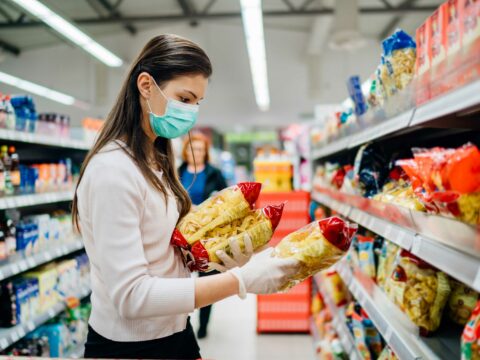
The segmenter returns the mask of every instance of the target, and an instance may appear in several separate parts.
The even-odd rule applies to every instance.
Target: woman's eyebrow
[[[191,94],[195,99],[196,100],[203,100],[203,97],[202,99],[198,99],[198,96],[196,94],[189,90],[185,89],[183,90]]]

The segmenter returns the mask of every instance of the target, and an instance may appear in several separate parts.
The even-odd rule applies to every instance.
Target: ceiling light
[[[263,26],[263,17],[261,4],[261,0],[240,0],[243,25],[246,41],[255,96],[258,107],[263,111],[267,111],[270,106],[270,100],[268,84],[268,80],[265,45]]]
[[[48,88],[19,78],[0,71],[0,82],[19,88],[26,91],[49,99],[66,105],[74,105],[78,102],[74,97]]]
[[[123,60],[95,41],[89,36],[71,23],[60,16],[41,3],[37,0],[10,0],[13,2],[35,16],[62,35],[86,51],[105,64],[111,67],[118,67],[123,64]]]

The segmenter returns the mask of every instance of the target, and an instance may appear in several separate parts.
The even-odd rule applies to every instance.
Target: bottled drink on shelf
[[[10,175],[13,188],[14,192],[14,194],[19,194],[20,192],[21,179],[20,176],[20,170],[19,165],[20,161],[18,153],[17,154],[16,149],[13,145],[9,149],[9,153],[11,160],[11,166]]]
[[[11,166],[12,164],[11,159],[8,153],[8,148],[5,144],[1,148],[1,156],[4,168],[4,191],[5,195],[13,195],[14,193],[14,188],[12,182],[11,175],[10,170],[11,172]]]

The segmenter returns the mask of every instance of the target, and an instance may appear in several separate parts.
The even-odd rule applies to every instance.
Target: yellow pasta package
[[[261,184],[254,182],[245,182],[225,189],[217,193],[190,211],[179,223],[172,236],[172,243],[179,242],[183,244],[184,241],[191,245],[200,240],[205,238],[205,234],[213,229],[244,217],[249,213],[258,197],[261,189]]]
[[[208,271],[208,263],[213,262],[221,264],[221,260],[217,257],[216,252],[221,249],[231,256],[230,240],[236,240],[242,252],[245,248],[244,239],[246,235],[250,238],[254,250],[266,245],[270,240],[281,218],[283,212],[284,204],[275,206],[270,206],[252,211],[243,218],[234,221],[230,223],[216,228],[206,233],[204,239],[197,242],[191,247],[191,252],[195,265],[195,269],[201,271]]]
[[[291,287],[310,276],[333,265],[348,251],[353,236],[357,230],[357,225],[349,223],[338,217],[332,217],[313,222],[297,231],[286,236],[274,249],[273,255],[282,258],[293,258],[299,260],[301,264],[300,270],[291,280],[287,285],[286,289]]]
[[[405,250],[401,250],[395,267],[390,278],[387,279],[388,296],[404,311],[415,324],[419,326],[422,334],[427,335],[431,332],[437,330],[441,322],[442,314],[448,299],[451,290],[448,277],[446,274],[436,269],[429,264]]]

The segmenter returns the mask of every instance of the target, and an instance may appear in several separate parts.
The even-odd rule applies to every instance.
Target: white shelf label
[[[422,241],[422,240],[419,236],[415,237],[412,246],[412,253],[416,255],[420,255],[419,253],[421,249]]]
[[[19,337],[22,338],[26,335],[26,331],[23,327],[19,329],[18,332]]]
[[[28,265],[26,261],[24,260],[20,262],[19,265],[21,271],[26,271],[28,269]]]
[[[49,251],[47,251],[44,253],[44,257],[47,262],[51,260],[52,260],[52,256]]]
[[[36,262],[34,258],[30,257],[27,260],[28,265],[31,269],[32,268],[36,266]]]
[[[18,331],[19,330],[17,330],[13,332],[11,336],[12,343],[17,342],[20,338]]]
[[[55,316],[55,312],[53,308],[50,308],[47,313],[50,318],[53,318]]]
[[[12,263],[14,264],[11,264],[10,268],[11,266],[11,269],[12,273],[15,274],[19,273],[19,268],[17,263]]]
[[[385,337],[386,342],[389,343],[391,339],[393,330],[392,330],[391,326],[388,326],[386,330]]]
[[[480,291],[480,267],[477,271],[477,273],[473,283],[473,288],[478,291]]]
[[[31,331],[35,330],[35,325],[31,320],[30,323],[29,321],[27,325],[28,331],[32,332]]]
[[[392,225],[388,224],[390,225],[387,225],[385,229],[384,236],[387,239],[392,240],[391,237],[392,229]],[[394,238],[393,240],[395,240]]]
[[[55,249],[56,256],[58,257],[62,256],[62,249],[58,247],[58,248]]]
[[[5,338],[1,338],[0,341],[0,346],[2,349],[2,350],[7,348],[9,344],[7,340]]]

